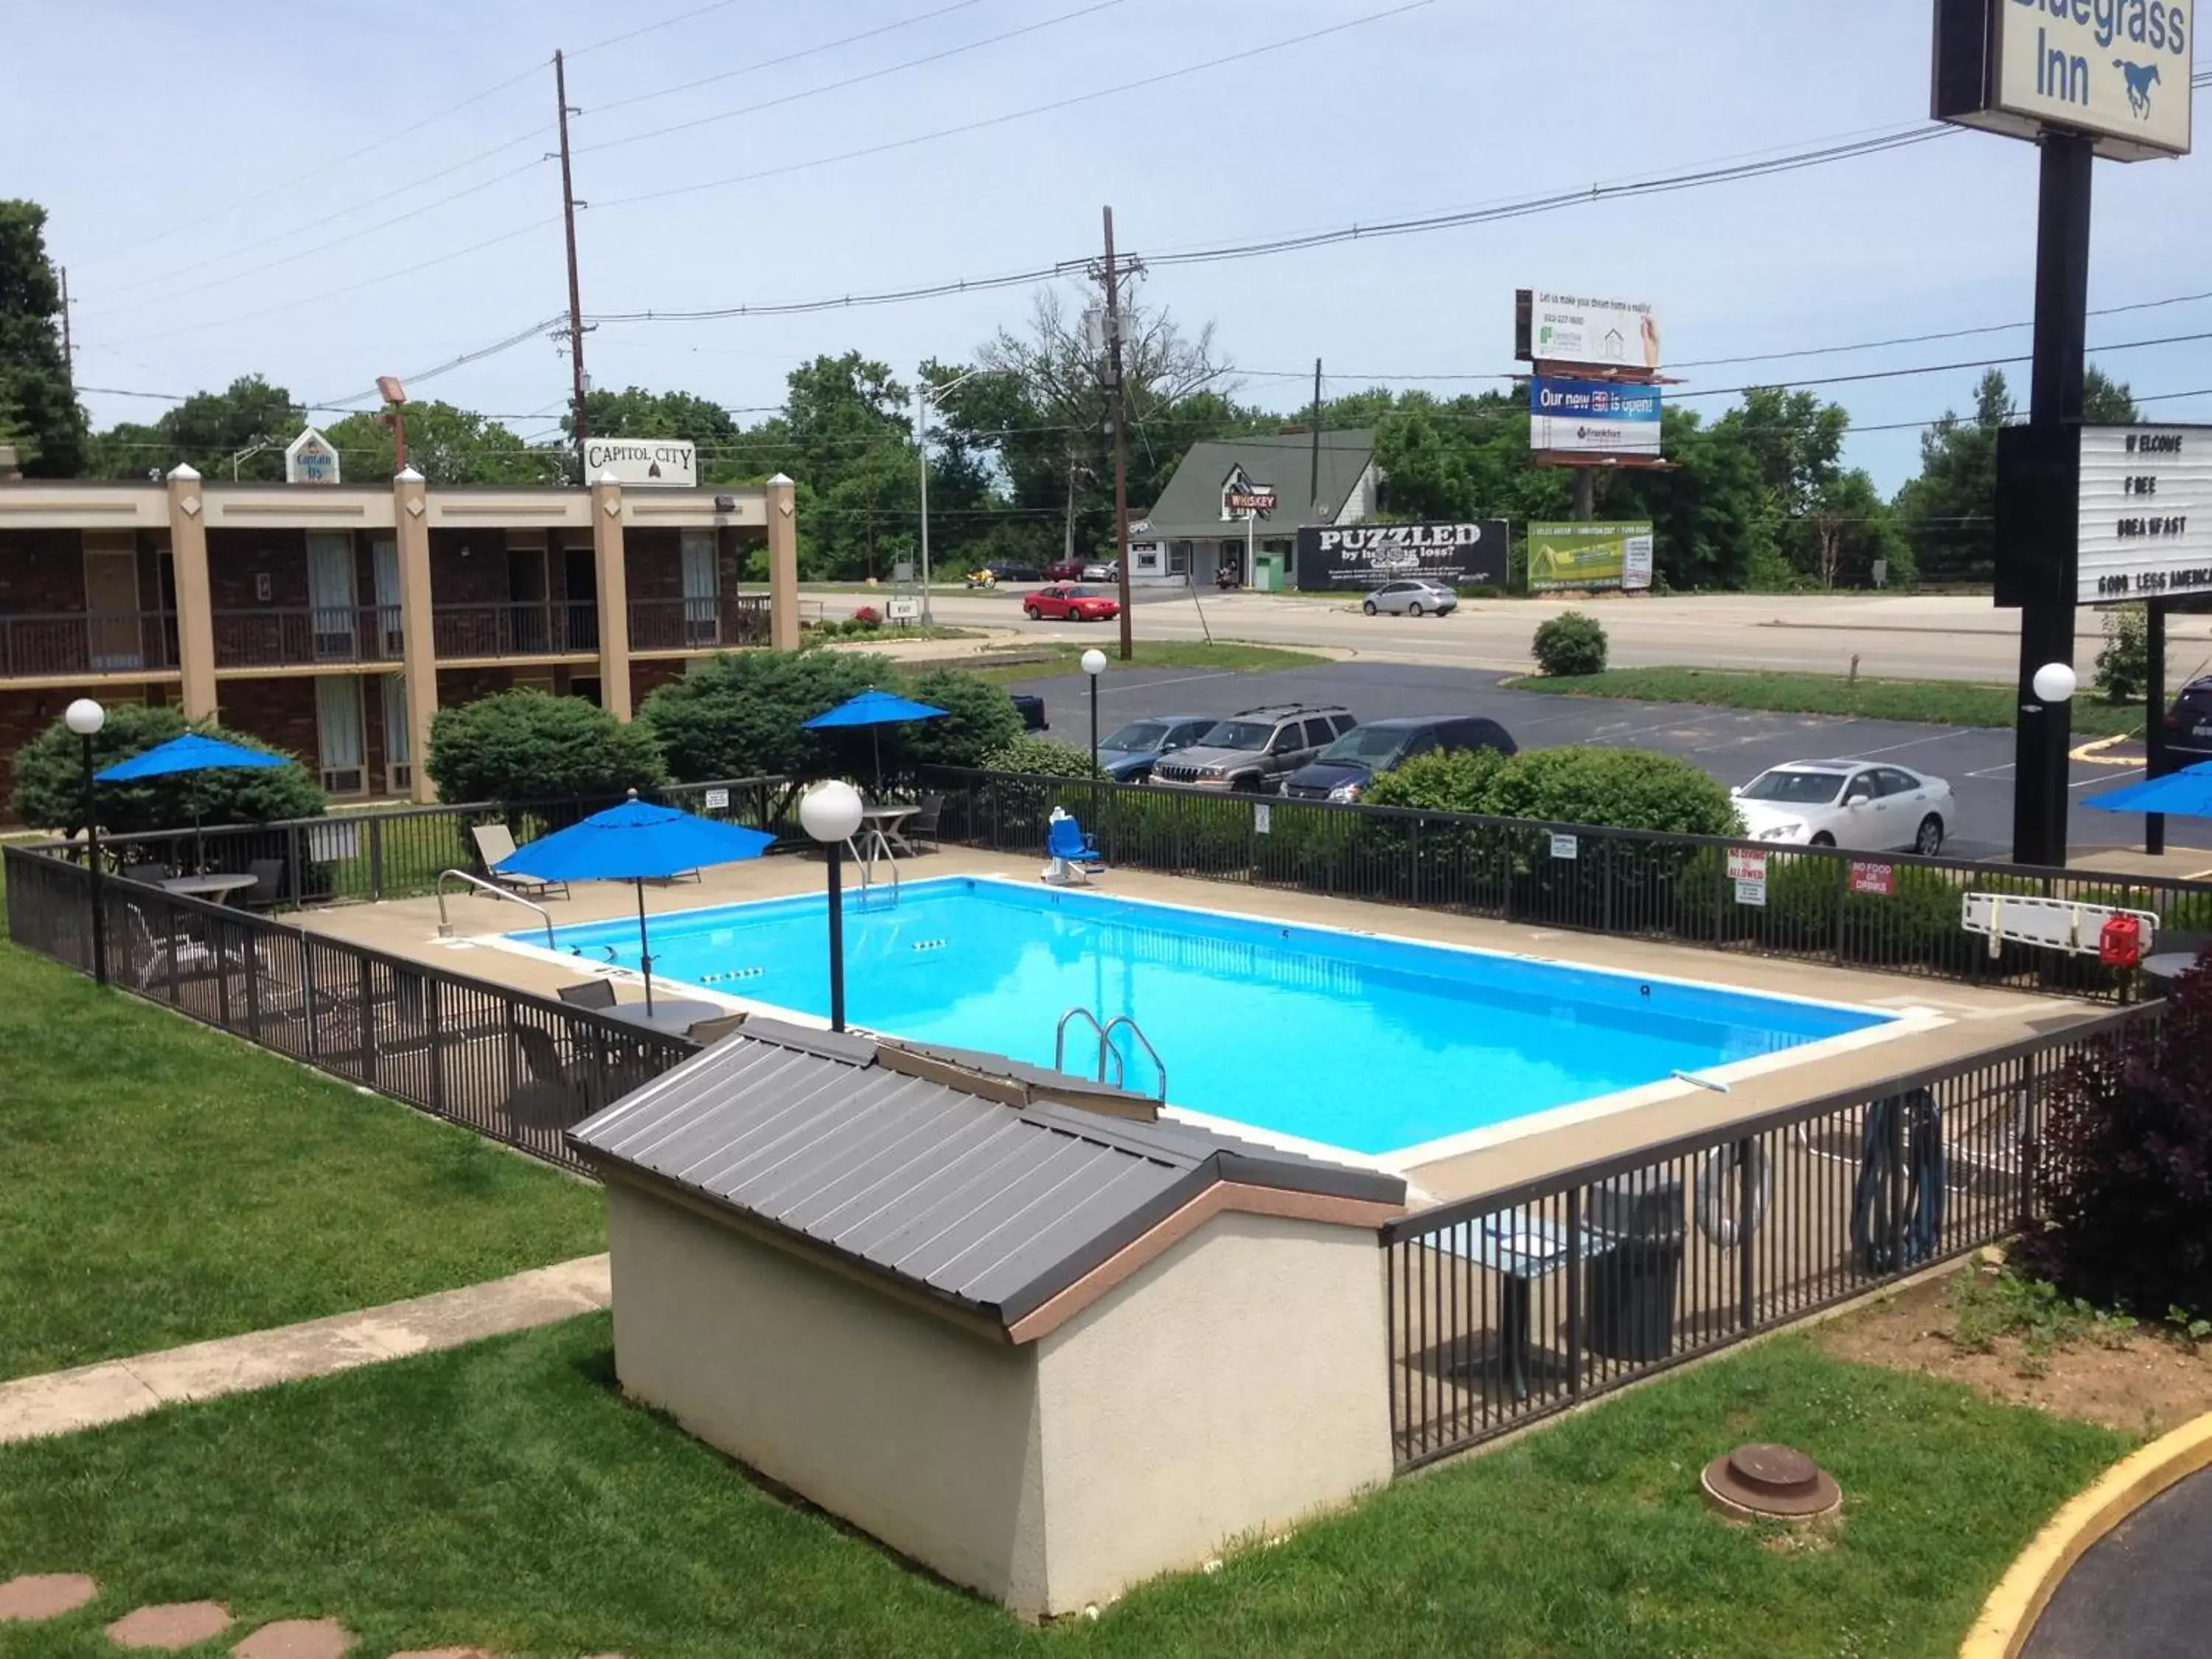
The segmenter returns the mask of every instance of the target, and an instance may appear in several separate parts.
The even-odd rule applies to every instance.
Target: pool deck
[[[1488,1145],[1402,1167],[1421,1203],[1466,1197],[1681,1135],[1712,1130],[1770,1110],[1964,1058],[2101,1017],[2104,1007],[2072,1000],[1624,938],[1522,926],[1438,911],[1371,903],[1224,882],[1114,871],[1101,874],[1096,890],[1139,900],[1513,954],[1589,969],[1702,982],[1757,994],[1812,999],[1895,1014],[1923,1010],[1925,1017],[1888,1041],[1848,1046],[1738,1079],[1727,1095],[1686,1085],[1637,1092],[1617,1108],[1590,1115],[1571,1107]],[[315,909],[291,917],[313,933],[549,996],[586,976],[540,958],[479,942],[536,922],[529,911],[480,896],[448,896],[453,939],[438,937],[438,901],[423,898]],[[821,891],[825,871],[817,858],[782,856],[708,871],[702,880],[646,889],[648,915]],[[965,875],[1036,881],[1042,862],[950,848],[901,863],[906,881]],[[558,927],[635,915],[636,896],[629,884],[578,884],[568,899],[546,902]],[[642,998],[634,981],[622,989],[623,1001]]]

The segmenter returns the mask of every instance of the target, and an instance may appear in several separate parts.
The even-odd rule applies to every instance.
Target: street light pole
[[[827,912],[831,1030],[841,1033],[846,1030],[842,907],[842,878],[845,848],[863,823],[864,803],[856,789],[841,780],[830,780],[812,787],[801,799],[799,811],[802,824],[810,837],[824,847],[828,865]]]
[[[1099,754],[1098,705],[1100,680],[1108,665],[1108,659],[1103,652],[1094,647],[1085,651],[1080,659],[1080,666],[1089,680],[1090,749],[1094,774],[1099,770]]]
[[[104,987],[108,983],[105,931],[104,893],[97,823],[94,739],[105,725],[106,712],[102,705],[89,698],[71,702],[64,714],[64,725],[80,738],[82,745],[82,800],[87,847],[88,884],[91,916],[91,956],[94,984]]]
[[[931,596],[932,568],[929,534],[928,499],[928,464],[927,410],[933,401],[989,370],[978,368],[933,389],[918,382],[915,393],[915,437],[920,468],[920,563],[922,588],[922,618],[925,625],[934,623]]]

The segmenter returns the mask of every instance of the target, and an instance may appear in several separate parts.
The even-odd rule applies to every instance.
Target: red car
[[[1045,577],[1048,581],[1057,583],[1079,581],[1083,578],[1087,562],[1079,558],[1064,558],[1048,564],[1045,570]]]
[[[1116,599],[1094,589],[1080,586],[1052,586],[1029,595],[1023,608],[1030,620],[1104,621],[1118,617],[1120,608]]]

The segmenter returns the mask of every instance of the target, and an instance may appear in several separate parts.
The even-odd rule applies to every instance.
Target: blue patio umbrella
[[[95,773],[95,781],[116,782],[136,781],[216,769],[271,769],[292,763],[289,757],[252,749],[197,732],[186,732]],[[201,807],[197,788],[188,790],[194,825],[196,863],[200,859]]]
[[[639,801],[633,790],[628,801],[524,846],[495,866],[496,871],[550,882],[629,879],[636,885],[642,966],[647,1012],[653,1007],[652,969],[643,890],[646,879],[664,879],[689,871],[760,857],[775,841],[771,834]]]
[[[872,688],[803,723],[806,729],[830,730],[870,727],[878,789],[881,789],[880,754],[873,728],[950,717],[950,711]]]
[[[2165,776],[2084,799],[2084,805],[2109,811],[2212,817],[2212,762],[2203,762]]]

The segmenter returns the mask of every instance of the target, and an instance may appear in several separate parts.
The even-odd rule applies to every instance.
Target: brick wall
[[[435,605],[502,605],[510,602],[511,592],[505,533],[496,529],[433,529],[430,532],[430,556],[433,601]]]
[[[629,598],[633,600],[675,599],[684,597],[679,532],[669,529],[626,531],[624,538],[624,560]]]
[[[216,528],[206,532],[212,605],[216,611],[248,611],[274,608],[304,609],[309,603],[305,531],[294,529],[240,530]],[[270,579],[270,597],[264,600],[258,596],[258,580],[264,574]]]
[[[631,665],[632,710],[641,706],[649,694],[659,686],[684,678],[686,665],[683,659],[656,659],[633,662]]]
[[[514,682],[513,670],[504,667],[474,667],[467,668],[442,668],[438,671],[438,705],[441,708],[456,707],[509,690]]]
[[[219,720],[226,726],[251,735],[297,758],[313,773],[319,773],[320,746],[313,678],[305,675],[284,678],[225,679],[218,684]]]
[[[80,532],[73,530],[15,530],[0,533],[0,614],[54,615],[82,612],[85,606],[82,546]]]

